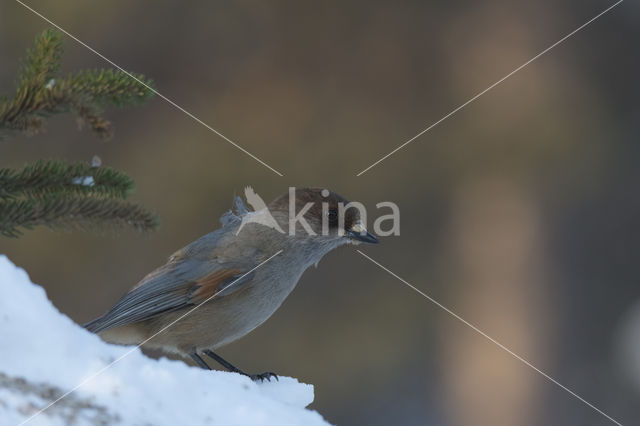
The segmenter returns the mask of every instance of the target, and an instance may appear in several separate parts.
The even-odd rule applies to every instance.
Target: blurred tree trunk
[[[549,338],[545,324],[550,324],[550,312],[540,304],[540,297],[545,290],[544,259],[540,243],[541,227],[537,206],[525,189],[507,181],[488,179],[482,181],[468,181],[459,188],[452,204],[451,255],[458,280],[451,283],[455,295],[449,305],[451,309],[501,343],[543,370],[547,370],[543,349]],[[467,326],[455,325],[443,329],[441,349],[445,387],[446,413],[452,425],[498,426],[537,425],[536,413],[540,410],[540,386],[554,386],[527,366]]]

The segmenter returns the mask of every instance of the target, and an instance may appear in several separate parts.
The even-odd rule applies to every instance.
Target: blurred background
[[[150,76],[161,92],[284,174],[281,178],[157,97],[146,106],[107,112],[115,127],[115,138],[104,143],[68,115],[52,119],[43,135],[12,137],[0,143],[0,167],[18,167],[41,158],[88,160],[98,154],[105,164],[128,173],[138,183],[134,199],[158,211],[162,228],[149,236],[125,230],[112,237],[37,229],[18,240],[0,239],[0,250],[41,284],[59,310],[81,323],[102,314],[130,287],[179,248],[219,226],[218,219],[247,184],[269,201],[291,186],[323,186],[369,206],[371,228],[378,201],[394,201],[401,208],[401,235],[362,250],[622,423],[633,424],[640,416],[640,198],[637,188],[640,177],[640,107],[639,5],[627,1],[362,176],[355,174],[612,4],[601,0],[482,1],[219,2],[31,1],[27,3],[126,69]],[[271,370],[315,385],[314,407],[330,422],[342,425],[606,425],[609,421],[356,253],[352,246],[331,252],[316,269],[310,269],[279,311],[255,332],[219,352],[247,371]],[[19,59],[47,24],[17,3],[5,0],[0,6],[0,93],[12,94]],[[110,65],[67,38],[63,72]]]

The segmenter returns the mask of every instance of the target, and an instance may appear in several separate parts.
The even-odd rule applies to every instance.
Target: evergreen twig
[[[116,197],[124,199],[134,190],[134,181],[127,175],[114,169],[106,167],[95,167],[85,162],[70,164],[60,161],[47,161],[41,160],[33,165],[28,165],[20,170],[5,168],[0,168],[0,201],[21,196],[40,197],[56,194],[65,195],[83,194],[99,197]]]
[[[20,70],[17,90],[13,98],[0,97],[0,138],[13,130],[33,134],[37,133],[42,129],[46,117],[59,113],[74,112],[81,123],[86,121],[95,133],[104,138],[111,137],[111,123],[101,115],[106,106],[111,105],[119,107],[141,103],[152,97],[154,93],[148,87],[153,83],[143,75],[133,75],[146,84],[142,84],[119,70],[94,70],[84,71],[63,77],[58,77],[63,50],[62,36],[58,31],[50,29],[44,31],[36,40],[34,49],[29,50]]]
[[[148,231],[157,228],[158,222],[156,215],[142,207],[122,200],[80,197],[46,197],[38,199],[0,201],[0,234],[9,237],[19,237],[23,233],[19,228],[31,229],[39,225],[43,225],[53,228],[61,228],[90,230],[94,231],[121,226],[131,226],[141,231]]]
[[[82,163],[69,164],[62,161],[41,161],[18,169],[0,168],[0,236],[18,237],[27,229],[42,225],[54,228],[97,230],[127,225],[142,231],[154,230],[158,225],[157,215],[143,207],[123,200],[134,190],[134,181],[122,172],[96,164]],[[144,85],[119,70],[86,70],[62,77],[58,76],[63,51],[61,34],[54,30],[46,30],[36,38],[35,47],[29,50],[20,68],[16,92],[13,98],[0,97],[0,137],[12,132],[36,133],[41,130],[47,117],[55,113],[74,112],[81,123],[87,121],[94,132],[103,137],[111,136],[111,123],[101,116],[103,109],[111,105],[118,107],[142,103],[155,93],[147,87],[152,82],[142,75],[135,75]]]

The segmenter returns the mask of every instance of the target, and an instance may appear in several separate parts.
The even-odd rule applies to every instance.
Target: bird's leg
[[[204,369],[211,370],[211,367],[195,352],[193,352],[189,354],[194,361],[201,367]]]
[[[258,374],[248,374],[233,365],[209,349],[204,349],[203,353],[217,362],[229,371],[238,373],[246,376],[250,378],[255,381],[259,380],[263,382],[266,378],[269,382],[272,376],[278,381],[278,376],[272,372],[266,372]]]

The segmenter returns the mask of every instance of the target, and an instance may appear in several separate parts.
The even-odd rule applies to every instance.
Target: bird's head
[[[364,207],[361,203],[351,203],[343,197],[327,189],[315,188],[290,188],[288,192],[277,198],[269,204],[268,209],[285,232],[292,236],[299,238],[306,238],[343,243],[377,243],[378,239],[366,230],[364,222],[366,218]]]

